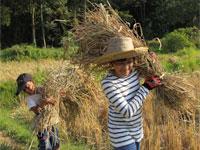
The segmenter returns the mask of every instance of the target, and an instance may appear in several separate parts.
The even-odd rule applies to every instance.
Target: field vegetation
[[[31,149],[36,149],[37,145],[37,139],[32,134],[31,122],[34,114],[28,111],[26,104],[25,95],[21,95],[20,97],[15,97],[14,95],[16,88],[15,78],[22,72],[27,72],[33,74],[36,83],[40,85],[44,82],[48,70],[52,68],[56,68],[63,63],[64,59],[67,59],[70,65],[70,59],[76,50],[76,46],[70,48],[70,49],[65,56],[63,48],[50,48],[48,49],[36,48],[30,45],[16,45],[9,48],[2,50],[0,55],[1,59],[0,64],[0,114],[1,112],[0,121],[0,149],[4,150],[17,149],[28,149],[31,144]],[[170,149],[175,150],[199,150],[200,136],[200,115],[199,110],[193,111],[189,116],[188,114],[182,115],[177,114],[175,118],[170,118],[169,114],[176,113],[171,109],[165,106],[164,102],[160,99],[159,103],[155,103],[154,98],[155,100],[154,94],[150,94],[145,104],[144,109],[144,121],[145,137],[142,143],[142,150],[157,150],[161,149],[166,150]],[[193,35],[192,30],[196,32],[196,28],[192,29],[180,29],[168,34],[160,40],[163,42],[163,46],[159,51],[159,44],[154,41],[149,41],[151,50],[156,51],[161,62],[166,72],[171,73],[175,72],[188,78],[194,87],[200,87],[200,49],[197,41],[200,35]],[[62,150],[79,150],[96,149],[95,145],[87,145],[83,137],[79,138],[68,135],[68,133],[65,129],[60,127],[61,134]],[[93,72],[92,76],[96,77],[97,83],[102,77],[103,72]],[[178,39],[174,45],[170,45],[170,40],[174,39]],[[200,101],[199,88],[196,88],[196,95]],[[103,145],[109,145],[108,141],[104,141]],[[185,44],[185,40],[188,40],[189,44]],[[103,147],[99,149],[107,149]],[[191,34],[190,38],[187,37]]]

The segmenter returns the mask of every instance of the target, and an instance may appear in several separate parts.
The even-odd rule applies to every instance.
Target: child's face
[[[30,95],[35,93],[35,83],[34,85],[33,81],[28,81],[26,84],[24,91],[25,92],[28,94],[30,94]]]
[[[127,59],[125,59],[117,61],[115,61],[111,63],[114,68],[114,72],[116,76],[120,77],[124,77],[130,75],[133,69],[133,59],[131,58]]]

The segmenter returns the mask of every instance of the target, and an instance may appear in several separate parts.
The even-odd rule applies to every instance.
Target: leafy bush
[[[182,33],[180,33],[176,31],[172,32],[166,35],[162,40],[163,48],[164,52],[176,52],[187,47],[195,47],[195,45],[190,41],[189,40],[187,35]]]
[[[47,49],[41,48],[36,48],[30,45],[15,45],[10,48],[9,48],[2,50],[0,56],[1,60],[5,61],[14,60],[25,60],[32,59],[36,60],[43,59],[51,58],[55,59],[59,59],[63,57],[63,53],[64,53],[62,49],[60,48],[45,48]]]
[[[176,32],[187,35],[187,36],[189,40],[190,41],[195,44],[196,47],[199,48],[200,48],[200,29],[199,29],[196,27],[189,27],[187,28],[182,28],[175,30]]]

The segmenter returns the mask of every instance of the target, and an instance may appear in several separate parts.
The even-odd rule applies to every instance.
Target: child
[[[153,76],[152,78],[145,80],[144,84],[140,86],[139,78],[137,70],[133,68],[133,59],[134,49],[132,39],[127,37],[118,37],[112,39],[109,44],[106,53],[95,61],[101,64],[109,63],[112,68],[106,77],[102,81],[102,87],[105,94],[109,101],[108,124],[109,133],[111,142],[115,150],[140,150],[140,143],[143,137],[142,111],[142,107],[146,97],[149,93],[149,91],[161,84],[160,80],[157,76]]]
[[[55,103],[55,101],[54,100],[50,98],[48,99],[42,100],[42,95],[44,91],[42,87],[36,87],[31,75],[26,73],[24,73],[19,75],[16,81],[17,83],[17,90],[16,95],[18,95],[23,91],[28,94],[27,101],[28,106],[30,110],[31,111],[32,111],[37,115],[39,115],[41,111],[44,107],[46,105],[54,105]],[[58,129],[55,127],[53,126],[46,129],[44,131],[38,132],[37,136],[39,141],[38,149],[41,150],[58,150],[59,148],[60,142],[58,136]]]

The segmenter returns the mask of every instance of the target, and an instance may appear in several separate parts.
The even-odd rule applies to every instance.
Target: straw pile
[[[86,14],[86,20],[76,27],[74,29],[74,33],[76,37],[78,42],[80,43],[80,47],[79,54],[81,54],[82,58],[80,58],[82,64],[84,57],[84,61],[91,62],[98,57],[102,55],[106,50],[108,43],[109,39],[118,36],[124,36],[131,37],[135,48],[138,48],[138,51],[135,51],[140,55],[136,55],[134,60],[135,60],[134,65],[140,73],[141,77],[145,78],[149,78],[153,75],[159,75],[163,80],[163,85],[158,88],[157,96],[163,99],[171,108],[175,108],[179,111],[191,111],[196,105],[196,99],[194,96],[193,91],[194,87],[187,82],[186,79],[181,78],[176,75],[164,74],[159,62],[154,53],[147,53],[139,54],[139,49],[146,46],[143,35],[141,26],[138,23],[134,25],[132,29],[126,24],[110,6],[103,6],[102,4],[96,5],[98,4],[93,4],[94,8],[93,10],[89,10]]]
[[[133,39],[133,43],[135,48],[145,47],[146,45],[141,28],[140,24],[138,23],[135,24],[132,29],[127,25],[113,9],[111,6],[105,7],[101,4],[97,5],[98,4],[92,4],[94,8],[93,10],[88,10],[86,14],[86,20],[79,25],[75,27],[74,27],[73,31],[75,35],[76,39],[80,44],[79,54],[79,60],[82,55],[82,57],[81,62],[85,62],[87,63],[102,55],[106,50],[108,43],[109,39],[113,38],[114,37],[123,36],[130,37]],[[140,34],[136,31],[140,29]]]
[[[107,109],[107,101],[100,89],[99,85],[95,82],[91,75],[88,75],[88,73],[83,71],[79,68],[73,66],[68,63],[63,63],[61,66],[54,70],[48,75],[48,79],[45,83],[45,95],[47,98],[50,94],[58,104],[54,107],[58,111],[59,109],[59,117],[62,123],[61,126],[66,131],[67,135],[76,139],[77,140],[84,140],[87,144],[97,147],[95,148],[102,147],[108,147],[108,142],[104,142],[109,138],[106,131]],[[40,119],[43,120],[43,126],[47,126],[53,122],[44,122],[50,117],[48,116],[52,116],[54,112],[50,111],[46,108],[44,113],[42,113],[45,119]],[[48,106],[52,108],[54,106]]]

